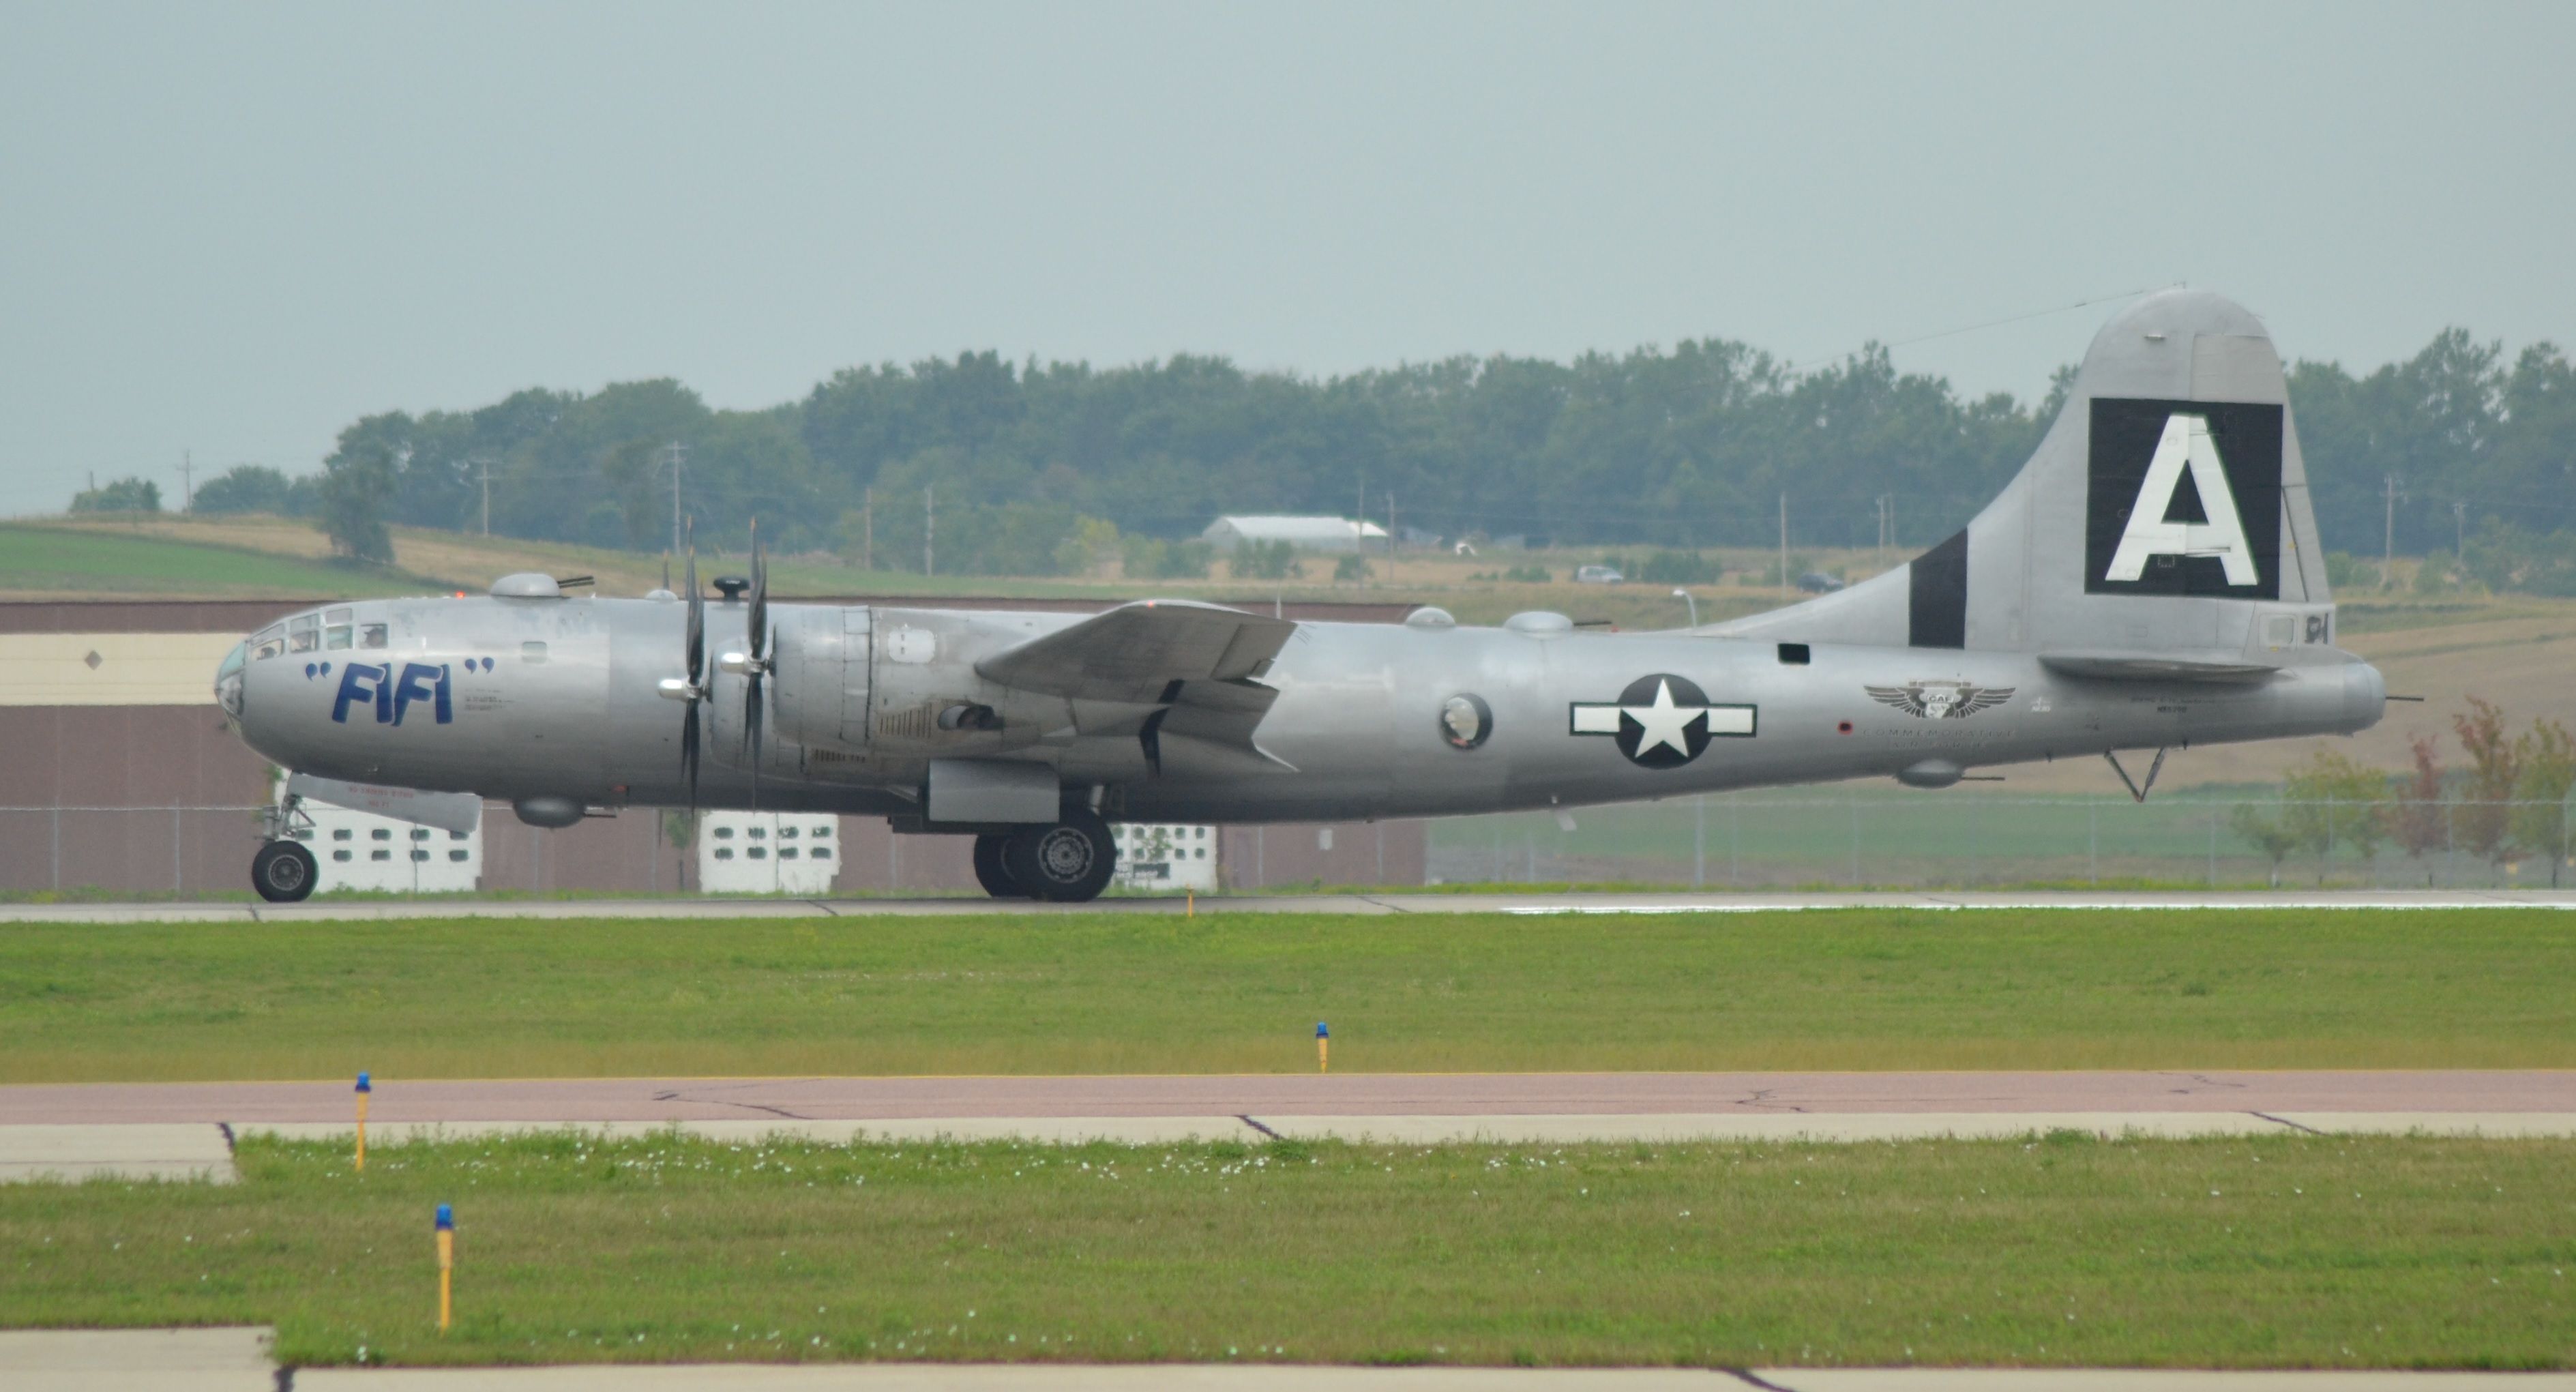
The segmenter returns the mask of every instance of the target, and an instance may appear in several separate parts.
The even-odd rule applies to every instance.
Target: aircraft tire
[[[279,840],[266,843],[254,857],[251,876],[255,890],[268,902],[299,902],[311,895],[318,877],[317,861],[309,850],[294,840]]]
[[[1059,902],[1085,902],[1095,898],[1106,888],[1115,870],[1116,845],[1107,822],[1085,808],[1069,809],[1062,821],[1050,826],[1024,828],[1009,835],[1004,843],[1001,864],[1013,881],[1032,897]]]
[[[1004,861],[1004,850],[1009,837],[1002,834],[986,834],[975,837],[973,852],[973,865],[977,880],[990,896],[999,899],[1027,898],[1032,897],[1011,875]]]

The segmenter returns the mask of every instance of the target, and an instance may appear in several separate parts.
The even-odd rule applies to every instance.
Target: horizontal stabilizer
[[[2172,681],[2230,683],[2252,683],[2268,679],[2279,670],[2276,666],[2247,661],[2241,653],[2218,651],[2163,650],[2149,651],[2090,650],[2041,653],[2038,660],[2045,668],[2065,676],[2108,681]]]
[[[1008,687],[1076,699],[1143,704],[1164,703],[1176,683],[1235,682],[1260,675],[1296,630],[1296,623],[1194,601],[1156,600],[1124,605],[982,660],[975,665],[979,675]]]

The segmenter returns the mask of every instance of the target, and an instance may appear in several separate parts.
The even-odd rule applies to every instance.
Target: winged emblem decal
[[[1979,686],[1971,683],[1942,681],[1917,681],[1898,686],[1865,686],[1864,690],[1873,699],[1916,718],[1933,719],[1963,719],[2008,701],[2017,688]]]

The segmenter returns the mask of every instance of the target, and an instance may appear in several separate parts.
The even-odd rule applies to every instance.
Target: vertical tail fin
[[[2300,660],[2298,648],[2331,649],[2334,615],[2280,359],[2259,319],[2207,291],[2168,291],[2144,298],[2096,335],[2061,412],[2022,471],[1966,528],[1899,569],[1834,595],[1719,627],[1729,634],[1925,648],[2020,651],[2108,662],[2159,655],[2182,667],[2272,666]]]

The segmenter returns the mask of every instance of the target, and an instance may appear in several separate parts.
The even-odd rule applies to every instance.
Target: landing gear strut
[[[314,856],[293,834],[300,829],[309,831],[312,820],[301,811],[300,798],[290,793],[279,805],[262,811],[263,844],[254,857],[251,869],[253,888],[268,902],[299,902],[310,896],[318,879],[318,865]]]
[[[979,883],[996,898],[1026,897],[1061,902],[1084,902],[1096,898],[1107,886],[1114,872],[1117,849],[1108,824],[1094,812],[1078,807],[1066,810],[1063,820],[1052,825],[1024,827],[1009,833],[978,836],[973,859]]]

